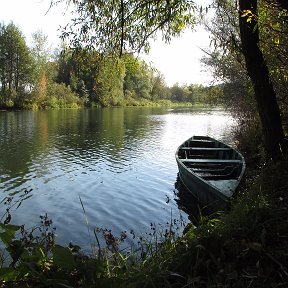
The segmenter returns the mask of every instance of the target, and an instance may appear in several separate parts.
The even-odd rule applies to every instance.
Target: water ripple
[[[174,199],[174,187],[177,171],[174,155],[177,146],[189,137],[198,134],[209,135],[219,138],[231,139],[231,133],[234,122],[230,115],[218,110],[200,111],[180,109],[133,108],[127,109],[113,109],[49,111],[9,113],[0,113],[0,155],[0,183],[1,199],[9,195],[20,198],[26,190],[32,189],[31,198],[23,203],[13,214],[13,221],[20,224],[30,222],[32,227],[42,214],[48,212],[57,227],[58,240],[63,243],[73,242],[85,245],[89,242],[85,216],[89,221],[90,230],[95,226],[112,229],[116,234],[124,230],[132,229],[138,234],[148,231],[151,223],[165,223],[170,220],[171,210],[174,216],[179,214],[177,204],[173,201],[166,203],[167,197]],[[79,196],[85,207],[86,215],[83,214]],[[1,207],[0,212],[6,207]]]

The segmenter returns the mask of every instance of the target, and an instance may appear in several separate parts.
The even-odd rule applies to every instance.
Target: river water
[[[12,222],[16,224],[26,224],[27,229],[40,221],[39,216],[47,212],[56,228],[57,242],[64,244],[71,242],[86,246],[89,242],[86,218],[90,227],[108,228],[117,235],[124,230],[132,230],[138,235],[148,232],[152,224],[162,224],[181,217],[186,221],[188,216],[178,208],[175,199],[175,184],[178,172],[174,154],[178,146],[192,135],[208,135],[228,142],[232,142],[234,120],[229,114],[219,109],[197,109],[187,108],[183,109],[147,108],[108,108],[106,109],[92,109],[13,112],[0,112],[0,201],[9,196],[13,196],[12,204],[17,202],[12,210]],[[2,202],[0,206],[0,218],[4,213],[7,205]],[[26,198],[17,209],[19,199]]]

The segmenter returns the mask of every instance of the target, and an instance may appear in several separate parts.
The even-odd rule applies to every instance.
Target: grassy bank
[[[27,103],[22,107],[0,107],[0,111],[27,110],[31,110],[35,111],[38,110],[61,109],[76,109],[80,108],[87,107],[82,100],[76,101],[65,101],[61,99],[57,99],[56,97],[52,97],[52,98],[42,103]],[[115,106],[108,106],[111,107],[169,107],[173,108],[180,107],[213,107],[213,106],[198,102],[193,103],[191,102],[174,102],[170,100],[161,100],[153,101],[142,98],[136,99],[127,99],[120,103]],[[97,103],[90,103],[89,107],[96,107],[101,108],[102,106]]]
[[[142,98],[136,99],[130,98],[132,99],[125,99],[123,103],[122,102],[122,106],[130,107],[133,106],[137,106],[146,107],[144,106],[151,107],[201,107],[206,106],[208,105],[203,103],[197,102],[194,103],[190,102],[174,102],[170,100],[161,100],[153,101]]]
[[[117,104],[116,106],[112,106],[112,105],[106,107],[172,107],[170,108],[180,107],[213,107],[212,105],[204,104],[206,103],[196,102],[174,102],[170,100],[156,100],[154,101],[143,98],[137,98],[139,99],[131,98],[127,98],[122,101],[118,103]],[[89,106],[93,107],[97,107],[99,108],[104,107],[99,104],[94,102]]]
[[[256,178],[248,180],[248,188],[243,190],[236,200],[234,200],[230,211],[217,217],[202,217],[199,227],[195,229],[192,225],[186,229],[186,234],[175,242],[159,252],[147,262],[139,264],[138,268],[131,268],[127,274],[131,287],[266,287],[288,287],[288,256],[287,252],[288,242],[288,213],[287,209],[288,199],[287,193],[288,189],[287,160],[275,165],[264,167]]]
[[[185,228],[183,236],[176,238],[172,226],[161,235],[156,232],[156,228],[152,226],[153,234],[149,240],[139,237],[139,246],[120,252],[120,245],[126,238],[125,232],[116,238],[109,230],[94,230],[94,242],[93,255],[83,255],[80,247],[70,244],[67,248],[56,244],[52,221],[45,215],[41,216],[41,224],[26,231],[25,226],[15,226],[10,224],[9,216],[11,211],[22,202],[14,203],[9,197],[0,205],[6,205],[8,211],[1,220],[0,229],[0,237],[2,244],[0,248],[0,287],[80,287],[276,287],[288,287],[288,193],[288,160],[275,164],[268,164],[258,169],[248,170],[245,182],[241,190],[231,205],[231,209],[226,213],[217,213],[210,216],[200,216],[198,228],[190,224]],[[104,237],[106,247],[100,246],[99,237]],[[24,192],[22,199],[26,197]]]

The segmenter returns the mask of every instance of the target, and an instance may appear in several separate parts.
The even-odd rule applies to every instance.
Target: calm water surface
[[[228,142],[232,141],[232,130],[235,123],[230,115],[220,110],[194,109],[132,108],[110,108],[112,109],[63,110],[30,112],[0,112],[0,201],[11,194],[15,201],[21,197],[26,189],[32,191],[24,197],[29,197],[12,215],[13,223],[24,224],[28,227],[38,223],[40,216],[47,212],[57,228],[58,241],[64,244],[71,241],[83,245],[87,244],[87,229],[79,197],[81,197],[90,225],[110,229],[116,234],[133,229],[136,234],[146,233],[152,223],[165,223],[171,219],[171,212],[173,218],[179,218],[180,212],[175,201],[175,183],[178,171],[174,156],[175,150],[184,140],[193,135],[208,135]],[[0,218],[6,209],[2,202],[0,209]]]

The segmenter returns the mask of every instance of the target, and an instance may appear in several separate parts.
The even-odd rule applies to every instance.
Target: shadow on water
[[[191,221],[193,225],[198,226],[201,221],[202,217],[211,217],[215,215],[218,211],[215,210],[211,205],[209,206],[204,206],[199,203],[197,198],[193,196],[193,195],[183,183],[180,178],[178,172],[177,177],[175,184],[175,188],[174,192],[175,196],[175,200],[177,204],[179,209],[183,211],[188,215],[188,219]]]

